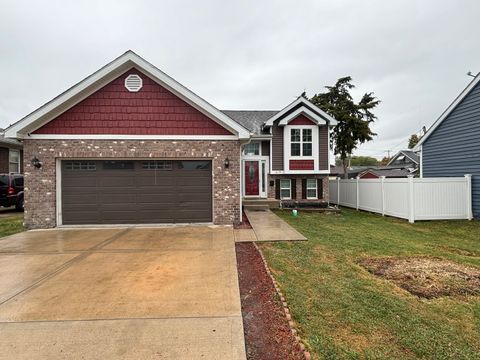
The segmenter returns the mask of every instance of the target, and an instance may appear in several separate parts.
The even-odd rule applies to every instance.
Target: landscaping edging
[[[288,305],[275,279],[268,266],[268,264],[261,250],[256,243],[253,243],[254,246],[259,253],[265,267],[266,272],[270,277],[282,304],[284,312],[290,328],[291,333],[294,337],[300,351],[302,351],[304,356],[305,360],[311,360],[311,355],[306,349],[304,344],[299,336],[292,318],[291,313],[288,307]]]

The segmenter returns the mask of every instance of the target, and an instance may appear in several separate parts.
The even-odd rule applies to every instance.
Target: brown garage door
[[[212,222],[212,168],[211,161],[191,161],[149,160],[141,161],[121,160],[109,161],[63,160],[62,165],[62,216],[63,224],[111,224]]]

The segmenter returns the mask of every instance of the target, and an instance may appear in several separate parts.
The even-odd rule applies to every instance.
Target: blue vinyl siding
[[[479,82],[470,92],[443,121],[428,138],[423,145],[423,177],[443,177],[462,176],[466,174],[472,174],[472,197],[473,213],[476,218],[480,218],[480,89]]]

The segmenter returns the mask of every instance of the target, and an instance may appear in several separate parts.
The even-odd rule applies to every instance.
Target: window
[[[244,148],[244,155],[260,155],[260,143],[256,142],[252,142],[247,144],[246,144]]]
[[[9,176],[7,175],[0,175],[0,186],[9,186]]]
[[[312,129],[301,129],[295,128],[291,130],[290,136],[291,148],[291,156],[312,156]]]
[[[261,164],[262,171],[261,174],[261,187],[262,193],[265,193],[265,177],[264,179],[266,172],[266,165],[264,161],[262,161]]]
[[[66,161],[64,165],[64,169],[66,170],[70,170],[75,171],[82,170],[95,171],[96,169],[96,165],[94,162],[82,161]]]
[[[10,149],[9,152],[9,172],[19,173],[20,171],[20,151],[18,150]]]
[[[133,170],[134,168],[134,162],[132,161],[104,161],[103,164],[103,168],[106,170]]]
[[[307,179],[306,182],[306,195],[307,199],[317,199],[317,180],[315,179]]]
[[[18,187],[23,187],[24,185],[24,180],[23,176],[18,176],[20,177],[15,177],[14,180],[14,185]]]
[[[211,170],[211,161],[178,161],[178,168],[182,170]]]
[[[145,161],[143,162],[142,163],[142,167],[143,169],[154,170],[172,170],[172,161]]]
[[[291,199],[291,180],[289,179],[283,179],[281,180],[280,181],[280,198],[283,199]]]

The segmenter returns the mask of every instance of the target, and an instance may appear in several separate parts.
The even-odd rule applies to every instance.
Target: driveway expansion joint
[[[95,253],[94,250],[96,249],[100,249],[105,246],[122,236],[129,232],[132,229],[128,228],[125,230],[113,235],[105,240],[88,249],[91,252],[83,252],[78,255],[67,261],[51,272],[46,274],[38,279],[27,287],[12,295],[3,301],[0,302],[0,307],[20,295],[25,294],[32,290],[36,288],[50,279],[70,268],[73,264],[77,263],[91,255]]]

